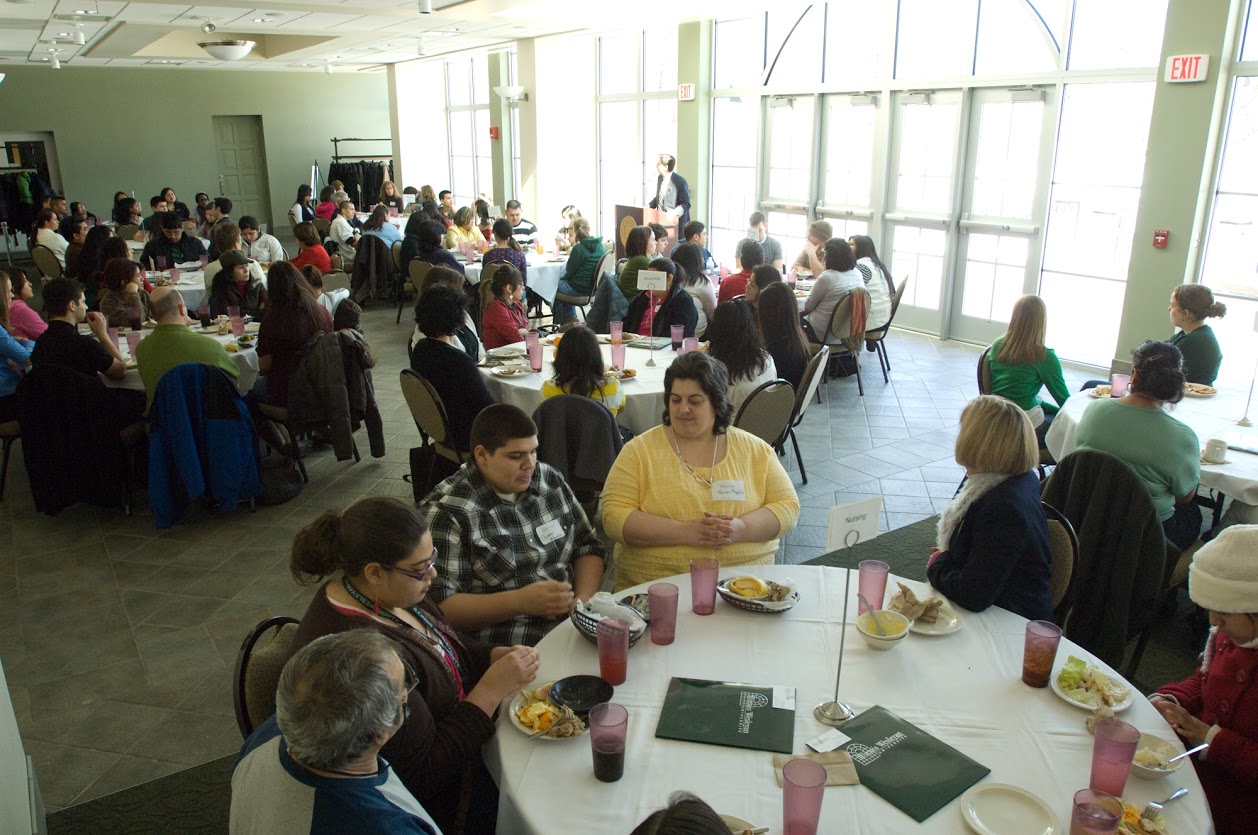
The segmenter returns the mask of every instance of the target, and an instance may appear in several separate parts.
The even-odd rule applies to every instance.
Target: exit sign
[[[678,99],[681,101],[691,101],[695,99],[695,85],[692,83],[685,83],[678,86]]]
[[[1205,54],[1196,54],[1194,55],[1185,55],[1169,56],[1166,60],[1164,81],[1168,83],[1187,83],[1204,81],[1208,75],[1209,56]]]

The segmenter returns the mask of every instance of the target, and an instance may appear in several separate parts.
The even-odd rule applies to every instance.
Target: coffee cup
[[[1226,458],[1226,450],[1227,446],[1225,441],[1220,439],[1211,439],[1206,442],[1203,455],[1204,460],[1211,463],[1223,463]]]

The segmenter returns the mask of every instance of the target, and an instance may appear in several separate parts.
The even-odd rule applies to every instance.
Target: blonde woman
[[[1051,562],[1046,521],[1040,502],[1039,480],[1034,471],[1039,459],[1035,433],[1025,412],[1010,400],[988,394],[970,402],[962,412],[954,459],[967,470],[967,480],[939,518],[937,548],[928,565],[927,576],[932,586],[950,600],[976,613],[995,605],[1030,619],[1052,620]]]
[[[1054,351],[1045,346],[1046,330],[1046,307],[1042,299],[1034,295],[1027,295],[1016,301],[1007,332],[992,343],[988,356],[991,372],[992,393],[1012,401],[1027,412],[1041,445],[1053,417],[1069,397],[1060,363]],[[1045,386],[1058,405],[1042,402],[1037,394]]]
[[[1168,310],[1171,322],[1178,330],[1168,342],[1180,349],[1183,359],[1183,368],[1186,380],[1193,383],[1212,385],[1217,377],[1222,358],[1221,350],[1211,327],[1205,323],[1205,319],[1223,317],[1226,313],[1226,305],[1216,301],[1210,289],[1199,284],[1177,286],[1172,293]]]
[[[476,225],[476,213],[472,207],[466,206],[460,208],[455,211],[452,224],[445,234],[444,243],[445,248],[452,250],[457,249],[461,246],[472,246],[479,251],[485,239]]]

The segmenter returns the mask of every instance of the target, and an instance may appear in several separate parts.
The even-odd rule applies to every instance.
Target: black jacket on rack
[[[335,162],[329,167],[328,180],[341,180],[350,199],[355,200],[358,210],[363,211],[377,202],[381,185],[385,179],[392,179],[392,162],[385,162],[361,160],[357,162]]]

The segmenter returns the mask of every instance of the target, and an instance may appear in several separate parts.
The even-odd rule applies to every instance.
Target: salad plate
[[[961,811],[966,824],[975,832],[985,835],[1058,835],[1064,832],[1057,816],[1049,806],[1040,798],[1026,790],[1016,786],[998,783],[982,783],[971,788],[961,797]]]
[[[549,732],[541,732],[536,728],[526,724],[520,719],[521,714],[527,715],[530,708],[550,714],[554,719],[562,715],[562,709],[555,705],[547,698],[538,698],[536,692],[520,691],[512,700],[508,708],[508,715],[513,726],[518,730],[531,738],[549,741],[556,741],[585,735],[589,732],[587,726],[580,731],[562,736],[553,735]],[[548,688],[542,687],[536,689],[541,692]],[[534,708],[535,705],[542,705],[542,708]]]
[[[521,347],[508,345],[510,346],[502,346],[487,350],[486,355],[491,357],[500,358],[524,357],[528,354],[525,349]]]
[[[1060,664],[1055,665],[1050,681],[1050,687],[1057,696],[1069,704],[1084,710],[1091,711],[1103,704],[1108,705],[1116,714],[1125,711],[1134,703],[1133,691],[1117,673],[1098,661],[1091,663],[1072,655],[1062,662],[1059,655]]]

